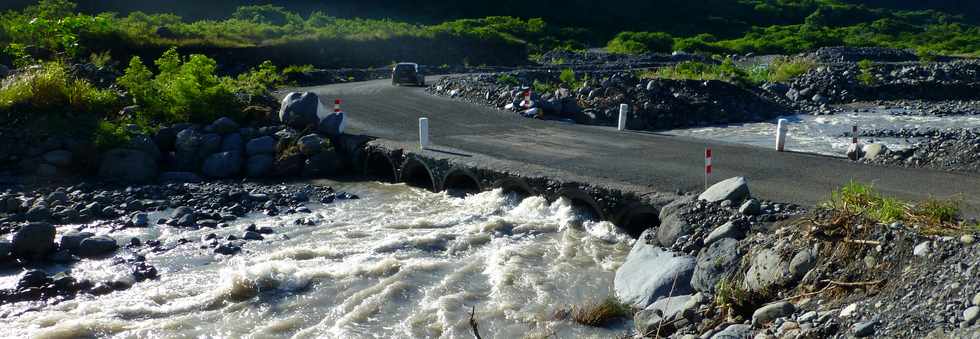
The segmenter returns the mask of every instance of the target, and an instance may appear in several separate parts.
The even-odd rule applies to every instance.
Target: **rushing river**
[[[250,223],[276,228],[266,241],[246,243],[243,252],[233,257],[215,255],[198,240],[161,254],[147,254],[147,262],[160,269],[161,278],[136,284],[132,289],[98,297],[86,296],[27,312],[22,305],[0,307],[0,336],[26,338],[66,338],[89,337],[148,338],[195,337],[220,338],[472,338],[468,313],[473,306],[484,338],[577,337],[607,338],[623,334],[628,322],[609,329],[588,328],[568,320],[553,320],[556,309],[601,299],[611,294],[614,273],[628,252],[632,241],[608,222],[580,222],[568,201],[549,202],[539,196],[522,199],[493,190],[461,199],[399,185],[372,183],[326,183],[358,194],[363,198],[329,205],[310,204],[311,214],[270,217],[259,215],[241,219],[228,228],[187,231],[167,226],[125,230],[111,235],[122,242],[133,236],[176,244],[179,238],[196,239],[214,231],[220,236],[241,235],[241,227]],[[122,273],[107,260],[84,260],[71,267],[72,276],[100,281]],[[0,288],[16,284],[16,272],[5,272],[0,279]],[[313,218],[317,226],[295,225],[299,217]]]
[[[968,128],[980,128],[980,115],[942,116],[932,116],[910,115],[906,111],[898,109],[876,109],[869,112],[848,112],[825,116],[803,115],[784,117],[788,122],[786,150],[844,157],[851,140],[848,136],[854,124],[863,129],[891,129],[914,128],[923,129]],[[728,125],[667,131],[666,134],[684,136],[771,148],[775,148],[776,120],[766,122]],[[915,141],[902,138],[871,138],[863,137],[862,142],[872,139],[893,149],[909,148]]]

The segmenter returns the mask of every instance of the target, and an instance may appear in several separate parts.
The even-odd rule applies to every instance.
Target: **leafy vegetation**
[[[608,42],[606,48],[609,52],[616,53],[634,54],[654,52],[664,53],[668,53],[673,50],[674,42],[672,37],[668,34],[660,32],[632,32],[628,31],[617,34],[613,39]]]
[[[892,197],[886,197],[875,191],[872,185],[855,182],[851,182],[832,192],[830,200],[824,203],[824,207],[849,214],[856,215],[861,215],[876,222],[883,223],[904,222],[921,228],[926,233],[946,233],[960,231],[961,227],[956,223],[959,215],[960,207],[959,201],[955,199],[942,200],[933,198],[917,203],[906,202]]]
[[[640,75],[645,78],[656,78],[680,80],[717,80],[724,81],[740,85],[749,85],[754,83],[761,77],[756,76],[754,81],[747,69],[738,66],[730,59],[726,59],[719,64],[715,64],[692,61],[687,61],[679,63],[673,66],[663,67],[656,70],[646,72]]]
[[[874,66],[871,60],[864,59],[859,62],[858,65],[860,72],[857,76],[858,81],[867,86],[871,86],[875,84],[877,80],[873,72]]]
[[[135,104],[140,105],[140,119],[156,122],[170,123],[187,121],[202,123],[210,122],[222,116],[228,116],[240,121],[245,118],[241,112],[250,100],[241,98],[242,94],[249,97],[266,95],[272,87],[282,79],[275,66],[268,62],[262,64],[257,68],[233,78],[216,76],[216,61],[204,55],[197,54],[183,57],[174,49],[170,49],[154,62],[159,71],[155,74],[137,57],[132,58],[124,74],[118,81],[132,96]]]
[[[96,87],[86,80],[77,78],[71,75],[66,65],[61,62],[48,62],[39,67],[29,69],[25,72],[16,76],[6,85],[0,88],[0,111],[16,110],[36,114],[55,114],[66,116],[70,113],[85,113],[95,111],[106,111],[114,109],[119,106],[118,94],[113,91]]]

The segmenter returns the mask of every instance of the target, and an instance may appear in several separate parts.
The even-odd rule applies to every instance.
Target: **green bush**
[[[882,195],[873,189],[872,185],[855,182],[851,182],[832,192],[831,199],[822,205],[827,208],[854,215],[862,215],[871,220],[881,223],[891,223],[897,221],[912,223],[926,233],[944,234],[956,231],[967,231],[960,228],[955,224],[960,212],[960,202],[954,199],[942,200],[933,198],[917,203],[911,203]]]
[[[620,33],[607,43],[606,49],[612,53],[635,54],[653,52],[668,53],[673,51],[674,44],[674,40],[669,34],[660,32],[630,32],[629,31]]]
[[[757,81],[765,78],[762,76],[751,76],[749,71],[737,66],[730,58],[723,60],[721,64],[711,64],[694,61],[687,61],[679,63],[673,66],[663,67],[654,71],[642,73],[641,76],[647,78],[657,78],[681,80],[716,80],[728,82],[741,86],[748,86],[753,84]]]
[[[767,81],[772,82],[784,82],[800,76],[812,69],[816,66],[816,62],[811,59],[799,57],[793,58],[778,58],[771,63],[768,68],[768,77]]]
[[[216,76],[216,62],[204,55],[191,55],[184,58],[173,47],[154,62],[159,70],[156,75],[137,57],[132,58],[123,76],[118,79],[119,84],[128,90],[135,103],[141,106],[141,118],[148,121],[165,123],[182,122],[208,123],[222,116],[228,116],[234,119],[243,119],[242,109],[254,97],[268,95],[270,89],[282,79],[275,66],[267,61],[251,71],[234,78]]]
[[[16,108],[20,110],[34,114],[46,114],[53,113],[63,115],[68,112],[105,114],[119,107],[118,94],[110,90],[97,88],[87,80],[74,77],[68,71],[67,66],[60,62],[48,62],[39,68],[30,70],[13,78],[8,84],[0,89],[0,111],[8,111]]]
[[[512,86],[516,86],[520,85],[520,81],[514,76],[510,74],[501,74],[497,76],[496,82],[499,84],[507,85]]]
[[[866,86],[872,86],[878,81],[873,72],[874,68],[872,61],[865,59],[859,62],[858,64],[860,72],[857,76],[858,81],[862,84]]]

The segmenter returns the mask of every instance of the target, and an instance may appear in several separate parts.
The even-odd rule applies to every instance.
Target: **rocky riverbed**
[[[616,273],[614,284],[617,296],[638,310],[633,316],[634,335],[650,337],[701,338],[821,338],[878,337],[918,338],[971,337],[978,333],[977,315],[980,287],[970,279],[980,261],[976,249],[976,220],[961,221],[944,230],[931,229],[920,223],[877,223],[853,214],[819,208],[809,213],[794,206],[754,201],[744,180],[736,178],[719,183],[700,195],[687,197],[663,208],[661,225],[644,232]]]

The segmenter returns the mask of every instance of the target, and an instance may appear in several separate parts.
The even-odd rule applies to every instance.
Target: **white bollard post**
[[[627,116],[629,110],[629,106],[626,104],[621,104],[620,107],[618,121],[618,130],[623,132],[626,128],[626,124]]]
[[[419,136],[420,148],[424,150],[429,146],[429,128],[428,119],[424,117],[419,118]]]
[[[777,124],[776,143],[776,147],[777,151],[782,152],[784,151],[787,134],[788,127],[785,125],[788,123],[787,119],[779,119]]]

